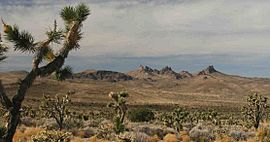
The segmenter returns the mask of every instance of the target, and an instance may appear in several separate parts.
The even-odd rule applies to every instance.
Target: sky
[[[56,0],[0,0],[0,16],[8,23],[12,25],[17,24],[20,28],[29,31],[34,35],[36,40],[40,40],[45,39],[44,33],[53,25],[54,18],[61,25],[63,24],[59,14],[62,7],[69,5],[75,5],[78,3],[83,2],[89,6],[91,10],[91,14],[84,24],[83,29],[84,37],[80,43],[81,49],[71,52],[70,57],[67,61],[67,64],[73,66],[75,71],[79,71],[87,69],[97,69],[112,70],[124,72],[135,69],[141,64],[151,66],[159,69],[167,65],[172,67],[175,71],[188,70],[192,72],[196,72],[209,65],[213,65],[220,71],[230,74],[255,77],[270,77],[270,0],[161,0]],[[10,49],[8,59],[0,65],[0,71],[17,70],[29,70],[31,65],[31,55],[15,52]]]

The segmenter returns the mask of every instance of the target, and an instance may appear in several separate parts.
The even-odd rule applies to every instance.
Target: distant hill
[[[73,77],[73,78],[86,79],[100,80],[115,81],[115,82],[118,81],[123,81],[132,80],[134,79],[130,76],[123,73],[111,71],[99,70],[88,70],[78,73],[74,74]]]
[[[240,108],[245,101],[246,96],[252,92],[257,92],[262,95],[266,96],[270,99],[270,79],[266,78],[250,78],[226,74],[219,71],[212,66],[209,66],[196,73],[191,73],[187,71],[176,72],[170,67],[165,67],[159,70],[146,66],[140,66],[138,69],[125,73],[111,71],[95,70],[87,70],[74,74],[72,78],[62,82],[59,82],[50,78],[38,78],[28,92],[26,103],[34,104],[38,102],[42,94],[51,95],[58,93],[65,93],[72,89],[76,92],[72,97],[74,102],[88,106],[93,103],[107,104],[109,100],[108,93],[112,91],[119,91],[124,90],[130,93],[130,97],[128,103],[133,105],[148,104],[168,105],[173,104],[177,104],[194,108],[207,107],[234,108]],[[8,94],[15,94],[16,89],[18,86],[17,81],[26,75],[27,72],[21,71],[16,72],[10,72],[0,73],[0,80],[2,80],[6,88]]]

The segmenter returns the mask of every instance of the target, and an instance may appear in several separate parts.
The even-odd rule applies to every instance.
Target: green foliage
[[[68,6],[63,9],[62,10],[60,14],[62,18],[68,26],[72,21],[84,22],[83,21],[87,18],[90,13],[90,11],[88,7],[84,4],[79,4],[78,6],[74,7]]]
[[[32,142],[70,142],[71,140],[70,141],[71,134],[67,132],[57,131],[43,131],[34,136],[32,136],[31,141]]]
[[[266,109],[269,107],[267,103],[268,98],[265,97],[257,94],[258,93],[254,93],[250,95],[249,95],[247,99],[247,105],[243,107],[242,112],[242,113],[247,120],[257,129],[259,126],[260,121],[262,120],[265,115]]]
[[[154,114],[152,110],[148,109],[140,108],[141,109],[130,110],[128,113],[128,119],[133,122],[146,122],[150,121],[154,119]]]
[[[62,96],[60,96],[56,94],[55,99],[53,99],[47,96],[44,96],[42,101],[41,102],[40,109],[43,115],[44,116],[50,118],[54,118],[56,121],[58,125],[60,130],[64,128],[64,124],[66,120],[70,117],[70,110],[68,105],[72,102],[71,101],[68,95]]]
[[[7,132],[7,131],[6,127],[0,124],[0,139],[5,137],[5,136]]]
[[[54,24],[54,28],[49,30],[49,31],[46,32],[46,34],[49,40],[55,43],[59,44],[60,42],[63,38],[64,37],[63,32],[62,30],[58,30],[57,27],[57,23],[55,19]]]
[[[83,122],[84,120],[81,115],[82,114],[79,114],[73,111],[74,112],[69,113],[66,118],[64,125],[65,128],[68,129],[75,128],[79,128],[83,126]]]
[[[125,131],[125,125],[121,122],[121,118],[118,116],[117,115],[114,119],[114,129],[115,133],[119,134],[120,133]]]
[[[114,118],[114,124],[115,128],[114,128],[116,133],[122,132],[123,129],[121,128],[124,128],[124,124],[123,124],[127,109],[126,102],[126,98],[128,97],[128,93],[121,91],[123,92],[116,92],[118,93],[113,92],[109,93],[109,97],[115,101],[109,104],[108,103],[108,108],[109,107],[113,108],[116,112],[116,116]]]
[[[67,67],[62,68],[54,73],[54,78],[59,81],[62,81],[72,76],[73,72],[71,67],[69,66],[65,66]]]
[[[190,114],[189,119],[190,117],[190,120],[194,122],[198,122],[199,120],[208,121],[212,122],[213,124],[218,125],[220,123],[218,117],[218,113],[216,111],[212,110],[206,110],[208,111],[203,111]]]
[[[25,31],[21,31],[20,33],[18,26],[14,25],[11,29],[12,30],[8,30],[8,31],[5,35],[5,39],[13,43],[14,43],[14,48],[15,52],[17,50],[23,52],[23,53],[28,52],[34,52],[34,48],[35,44],[34,43],[34,39],[32,35],[29,32]]]
[[[175,109],[174,110],[173,112],[168,114],[164,114],[161,119],[164,125],[169,126],[167,127],[171,127],[179,131],[180,130],[182,130],[182,123],[187,122],[189,119],[189,112],[183,110],[183,109],[179,107]]]
[[[21,112],[21,117],[29,117],[34,118],[38,115],[36,110],[35,110],[31,107],[27,105],[23,106],[22,105]]]
[[[11,26],[7,24],[2,20],[3,28],[5,39],[13,44],[15,50],[17,50],[23,53],[34,53],[35,55],[32,61],[32,69],[23,79],[19,81],[18,85],[18,89],[16,95],[9,99],[6,94],[2,90],[2,98],[4,98],[2,102],[4,106],[7,106],[11,115],[11,119],[8,119],[8,134],[6,140],[11,142],[16,130],[18,123],[19,125],[20,110],[25,97],[28,90],[32,85],[37,77],[43,77],[48,76],[55,72],[57,72],[59,80],[63,80],[70,72],[72,68],[60,68],[63,66],[68,55],[71,50],[79,48],[79,41],[82,37],[81,29],[83,25],[83,21],[87,18],[90,13],[89,9],[85,4],[81,4],[74,7],[68,7],[76,14],[68,13],[69,10],[65,11],[65,8],[62,10],[61,15],[64,20],[66,28],[66,31],[62,32],[63,31],[57,29],[57,22],[54,23],[54,28],[47,32],[48,39],[41,41],[35,42],[34,38],[31,33],[23,30],[19,30],[19,27],[15,25]],[[61,129],[68,113],[67,104],[70,102],[68,96],[62,98],[56,97],[55,100],[45,97],[40,108],[43,110],[45,116],[51,117],[55,119]],[[60,40],[64,40],[62,47],[58,50],[57,55],[54,55],[53,50],[49,47],[53,42],[57,43],[61,43]],[[2,61],[5,57],[1,51],[3,46],[1,41],[1,49],[0,58]],[[48,58],[48,63],[41,65],[44,59]]]

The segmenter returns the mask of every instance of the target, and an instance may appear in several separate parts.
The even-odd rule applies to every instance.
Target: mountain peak
[[[194,76],[189,72],[184,70],[179,73],[182,78],[190,78]]]
[[[198,75],[204,75],[211,74],[217,72],[219,72],[213,67],[215,66],[211,65],[209,66],[205,69],[199,72]]]
[[[151,68],[147,66],[140,65],[138,69],[140,72],[152,72],[155,71]]]
[[[167,73],[174,73],[174,72],[171,67],[167,66],[166,66],[160,70],[161,75],[162,74]]]

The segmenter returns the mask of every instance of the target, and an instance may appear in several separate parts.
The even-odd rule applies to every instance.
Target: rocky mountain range
[[[28,104],[39,103],[40,96],[43,94],[54,96],[57,92],[63,94],[71,90],[77,92],[72,96],[73,100],[79,104],[85,104],[87,107],[93,103],[102,104],[107,104],[110,100],[108,97],[108,93],[112,91],[126,91],[130,94],[129,103],[133,105],[143,104],[166,105],[177,104],[184,106],[195,108],[207,107],[211,107],[227,108],[234,111],[236,107],[241,107],[250,93],[255,92],[270,98],[270,78],[256,78],[244,77],[233,75],[228,75],[216,70],[214,66],[209,66],[197,72],[193,73],[186,71],[175,71],[170,67],[166,67],[159,69],[155,69],[148,66],[140,66],[136,69],[125,73],[111,71],[97,70],[88,70],[73,74],[73,78],[60,82],[49,77],[47,78],[38,78],[28,92]],[[0,79],[4,85],[8,94],[14,95],[18,86],[18,80],[23,78],[28,73],[23,71],[16,71],[14,72],[0,72]]]
[[[82,79],[103,80],[111,81],[115,82],[120,81],[124,81],[141,79],[150,80],[169,79],[178,80],[188,78],[190,78],[202,75],[209,75],[213,73],[218,72],[214,67],[213,65],[209,66],[206,68],[202,70],[197,73],[191,73],[187,71],[175,72],[171,67],[167,66],[159,70],[158,69],[154,69],[148,66],[146,66],[140,65],[138,69],[124,73],[112,71],[100,70],[88,70],[74,74],[72,78]]]

